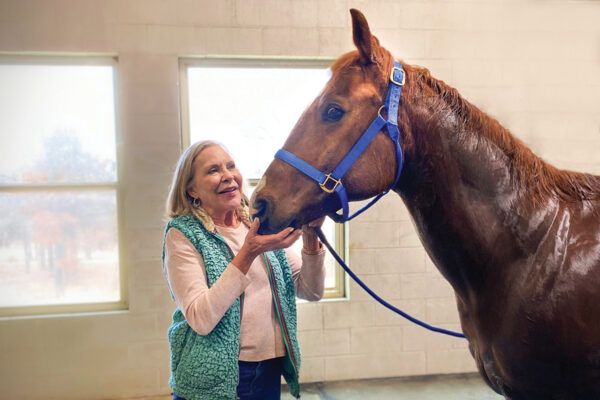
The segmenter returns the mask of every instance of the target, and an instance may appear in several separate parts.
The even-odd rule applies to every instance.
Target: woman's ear
[[[186,192],[192,199],[196,199],[198,196],[195,190],[191,187],[187,189]]]

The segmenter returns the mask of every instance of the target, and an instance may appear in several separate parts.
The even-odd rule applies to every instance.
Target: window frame
[[[128,271],[125,254],[125,248],[123,182],[123,165],[119,124],[118,99],[118,56],[114,54],[55,54],[33,53],[0,53],[0,65],[71,66],[107,66],[113,69],[113,99],[115,134],[115,156],[116,182],[78,183],[10,184],[0,184],[0,193],[53,192],[73,191],[77,192],[96,191],[114,191],[116,206],[117,243],[118,247],[117,259],[118,263],[120,290],[120,300],[109,302],[94,302],[24,306],[0,307],[0,319],[14,317],[44,317],[59,314],[72,314],[117,311],[125,311],[129,309]]]
[[[326,57],[295,57],[241,56],[237,57],[211,56],[201,56],[197,57],[179,57],[180,102],[181,120],[181,148],[182,152],[191,145],[191,138],[188,82],[187,73],[188,68],[193,67],[246,68],[328,68],[335,59]],[[334,260],[335,268],[335,287],[326,288],[323,299],[343,299],[347,297],[348,285],[346,274],[342,268]],[[335,241],[332,245],[343,260],[348,260],[349,250],[348,223],[335,224]],[[245,179],[250,187],[256,187],[258,179]]]

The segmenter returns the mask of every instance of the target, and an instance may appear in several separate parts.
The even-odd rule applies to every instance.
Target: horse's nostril
[[[260,218],[260,225],[258,231],[259,234],[266,234],[268,230],[268,214],[269,204],[267,200],[263,198],[257,198],[252,205],[253,211],[252,209],[252,214],[254,218]]]
[[[265,216],[267,214],[268,204],[267,200],[263,199],[255,199],[253,206],[252,204],[253,212],[253,217],[257,218],[261,218]]]

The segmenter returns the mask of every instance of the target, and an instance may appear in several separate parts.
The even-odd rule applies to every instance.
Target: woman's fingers
[[[295,230],[292,228],[286,228],[278,233],[270,235],[259,236],[265,248],[265,251],[270,250],[285,248],[290,246],[299,238],[300,234],[300,230]]]
[[[259,218],[255,218],[250,226],[249,233],[256,234],[260,225],[260,220]]]
[[[299,237],[299,235],[295,233],[293,233],[281,241],[277,243],[277,245],[272,249],[284,249],[289,247],[293,245]]]
[[[300,229],[294,229],[290,227],[284,229],[276,234],[266,235],[262,235],[258,234],[258,230],[260,223],[257,217],[251,225],[248,233],[246,237],[246,243],[252,251],[254,253],[259,254],[266,251],[285,248],[289,247],[300,237],[301,231]]]
[[[285,228],[285,229],[276,234],[264,236],[263,238],[267,240],[269,246],[272,246],[272,249],[288,247],[287,243],[291,241],[292,244],[299,236],[299,233],[292,228]]]
[[[258,230],[260,223],[259,219],[256,218],[251,225],[242,248],[239,253],[249,254],[250,259],[250,263],[260,254],[266,251],[287,248],[291,246],[300,236],[300,229],[287,228],[275,234],[269,235],[262,235],[258,234]]]
[[[282,241],[286,248],[290,246],[297,240],[298,240],[301,234],[301,230],[297,229],[296,229],[287,236]]]
[[[293,233],[294,229],[295,228],[289,227],[284,229],[278,233],[273,235],[274,236],[273,239],[278,240],[282,240],[289,236],[289,235]]]

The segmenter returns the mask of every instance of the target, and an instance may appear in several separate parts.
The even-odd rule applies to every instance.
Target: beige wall
[[[336,0],[230,0],[216,1],[110,0],[0,0],[0,52],[117,53],[119,150],[122,158],[125,262],[128,269],[130,310],[117,313],[0,320],[0,398],[39,399],[109,399],[168,393],[168,348],[166,337],[173,306],[161,274],[162,207],[172,168],[180,152],[180,130],[178,86],[178,57],[184,55],[228,55],[337,56],[352,48],[348,8],[354,6],[365,12],[373,31],[396,57],[429,67],[433,74],[458,89],[468,100],[494,115],[540,155],[559,166],[600,173],[600,1],[471,0],[370,1]],[[299,305],[299,326],[303,357],[302,381],[315,381],[475,371],[464,341],[433,334],[412,326],[378,305],[350,283],[350,300]],[[355,270],[385,298],[432,323],[455,330],[459,328],[451,289],[425,255],[401,201],[390,194],[380,204],[350,225],[350,257]]]

